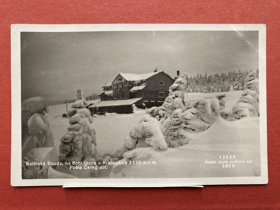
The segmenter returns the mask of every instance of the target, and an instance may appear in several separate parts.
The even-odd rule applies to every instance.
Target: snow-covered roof
[[[157,72],[153,72],[144,74],[140,74],[126,73],[120,73],[121,76],[128,81],[134,81],[145,80],[157,74],[162,72],[163,71],[159,71]]]
[[[101,96],[102,94],[109,95],[113,95],[113,90],[109,90],[111,91],[105,91],[98,94],[98,96]]]
[[[146,86],[147,85],[143,85],[141,86],[136,86],[131,89],[130,88],[130,92],[141,90],[145,88]]]
[[[109,87],[113,85],[110,83],[107,83],[101,87]]]
[[[111,91],[104,91],[105,95],[113,95],[113,90],[109,90]]]
[[[95,99],[97,100],[90,100],[86,102],[90,104],[92,103],[96,103],[100,101],[100,99]]]
[[[115,106],[130,105],[131,105],[142,99],[143,98],[132,98],[134,99],[120,100],[115,100],[105,101],[101,101],[89,107],[91,108],[96,107],[100,107]]]

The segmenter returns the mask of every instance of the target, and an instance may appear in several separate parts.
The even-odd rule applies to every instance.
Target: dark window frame
[[[165,96],[165,92],[158,92],[158,98],[164,98]],[[160,95],[161,93],[162,95],[163,96]]]

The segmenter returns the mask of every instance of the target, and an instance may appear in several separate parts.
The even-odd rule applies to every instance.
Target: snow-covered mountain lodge
[[[134,104],[138,107],[147,107],[158,106],[162,105],[162,104],[169,93],[169,87],[174,83],[174,79],[164,72],[155,70],[154,72],[142,74],[124,73],[119,73],[113,81],[112,83],[103,86],[103,92],[99,94],[101,101],[93,105],[93,107],[98,108],[98,111],[102,110],[105,112],[130,112],[132,108],[132,104]]]

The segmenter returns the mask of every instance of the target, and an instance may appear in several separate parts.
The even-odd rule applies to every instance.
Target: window
[[[165,92],[159,92],[158,95],[159,98],[164,98],[165,96]]]
[[[164,81],[159,81],[159,85],[164,85]]]
[[[139,92],[138,95],[139,97],[143,97],[143,93],[141,92]]]
[[[125,98],[128,99],[129,97],[129,93],[125,93]]]

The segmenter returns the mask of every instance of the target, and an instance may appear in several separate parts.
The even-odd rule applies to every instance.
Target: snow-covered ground
[[[128,136],[130,130],[138,123],[145,112],[145,110],[138,110],[131,114],[127,114],[107,113],[106,116],[101,115],[97,115],[92,119],[94,119],[93,126],[96,131],[97,135],[97,146],[98,154],[102,154],[110,152],[110,153],[116,151],[120,147],[124,140],[124,138]],[[50,124],[50,128],[52,131],[54,136],[55,146],[58,153],[58,148],[60,144],[60,140],[67,131],[67,127],[69,127],[68,118],[62,118],[61,115],[66,112],[66,104],[61,104],[59,105],[54,105],[49,107],[49,112],[46,116]],[[68,107],[71,107],[71,105],[68,104]]]
[[[149,158],[135,158],[136,162],[126,165],[119,174],[111,174],[111,177],[132,177],[136,178],[155,177],[210,177],[243,176],[256,176],[260,175],[260,146],[259,123],[259,118],[247,118],[239,121],[228,122],[221,119],[212,125],[210,129],[192,136],[191,142],[187,145],[175,149],[171,149],[161,152],[156,151],[151,148],[138,148],[138,157],[144,156]],[[123,114],[109,113],[105,116],[97,115],[94,119],[93,125],[97,133],[97,149],[99,154],[116,151],[121,145],[124,139],[129,135],[129,131],[136,125],[144,114],[146,110],[137,110],[131,114]],[[57,117],[66,112],[66,104],[50,106],[47,116],[52,131],[54,135],[55,145],[58,151],[61,137],[65,134],[69,125],[66,118]],[[226,96],[224,99],[226,106],[226,110],[230,110],[239,98],[242,91],[225,92]],[[189,93],[189,100],[195,100],[217,95],[221,93]],[[155,164],[143,164],[143,161],[154,161]],[[220,162],[218,161],[228,161],[226,162]]]

